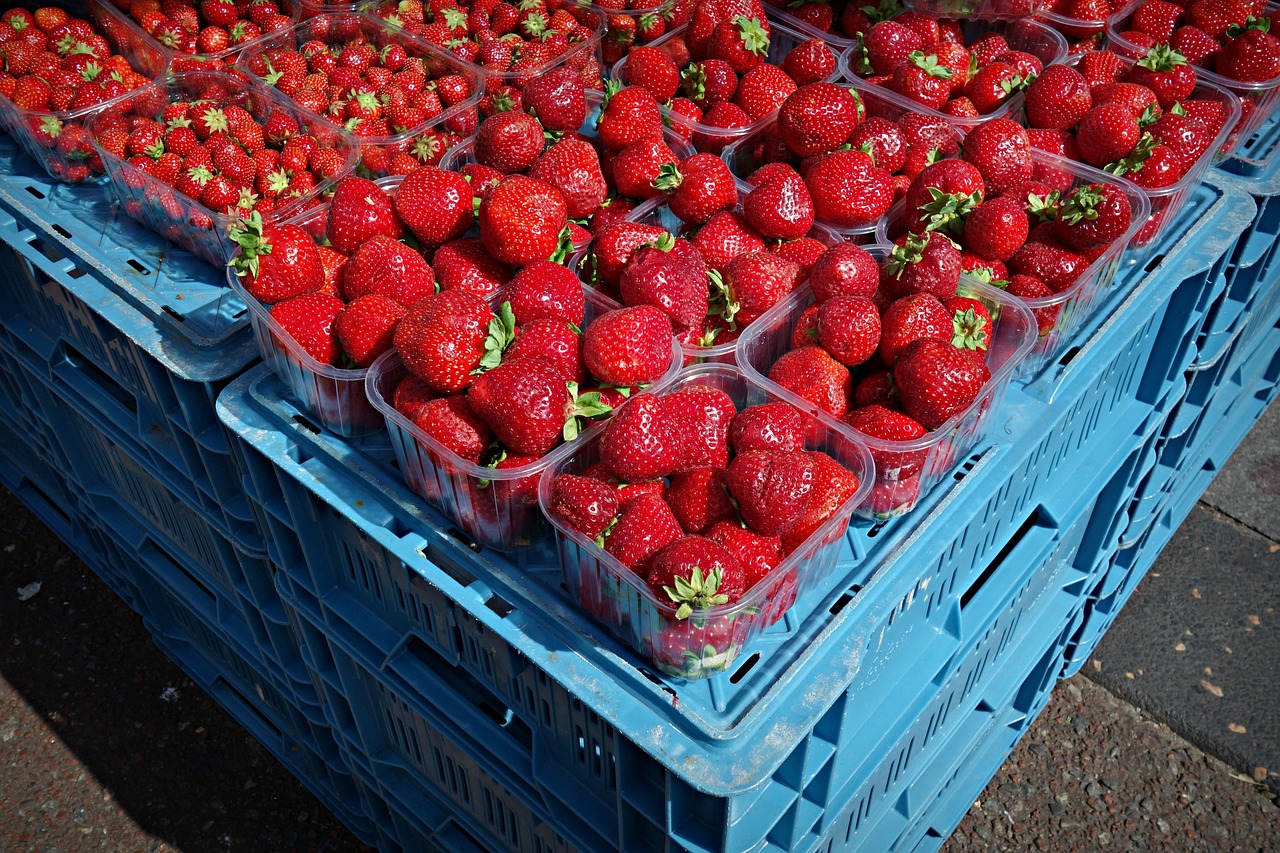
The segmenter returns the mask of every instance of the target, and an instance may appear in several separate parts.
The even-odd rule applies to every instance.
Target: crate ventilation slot
[[[127,261],[127,264],[140,274],[145,275],[149,275],[152,271],[148,267],[137,260],[132,258]]]
[[[46,198],[46,195],[38,189],[32,186],[28,186],[24,188],[27,192],[36,198],[42,200]]]
[[[754,667],[760,659],[760,652],[755,652],[749,656],[743,664],[736,669],[730,677],[730,682],[737,685]]]

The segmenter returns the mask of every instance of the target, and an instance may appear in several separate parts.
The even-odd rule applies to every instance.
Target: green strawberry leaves
[[[927,247],[929,237],[912,233],[907,235],[906,241],[901,245],[895,246],[891,251],[885,266],[886,271],[896,279],[900,279],[907,266],[921,261],[923,257],[923,251]]]
[[[740,304],[734,300],[728,285],[719,271],[715,270],[708,270],[709,290],[709,303],[708,316],[721,316],[728,322],[730,330],[735,328],[734,318],[740,309]]]
[[[1151,154],[1155,146],[1158,142],[1150,132],[1144,131],[1139,141],[1132,151],[1122,159],[1104,167],[1104,171],[1119,176],[1141,170],[1145,161]]]
[[[963,195],[947,193],[936,187],[929,187],[928,190],[932,200],[917,207],[925,215],[926,231],[935,231],[950,232],[958,235],[963,232],[965,219],[981,202],[981,194]]]
[[[651,183],[652,187],[669,195],[679,189],[683,182],[683,176],[676,163],[663,163],[660,168],[658,174]]]
[[[1236,38],[1250,30],[1258,30],[1264,32],[1269,32],[1270,28],[1270,17],[1257,18],[1253,16],[1248,16],[1244,24],[1232,24],[1226,29],[1225,34],[1228,38]]]
[[[978,314],[971,306],[963,311],[957,310],[952,318],[953,326],[952,343],[956,348],[986,351],[989,346],[989,332],[986,318]]]
[[[765,31],[759,19],[755,18],[749,19],[744,16],[740,16],[732,19],[732,23],[737,26],[740,39],[745,50],[758,56],[766,56],[770,41],[769,34]]]
[[[1059,210],[1059,220],[1068,225],[1074,225],[1084,221],[1092,221],[1097,219],[1100,214],[1098,207],[1106,201],[1105,196],[1092,185],[1079,188],[1063,202]]]
[[[265,238],[263,221],[260,212],[255,210],[248,219],[240,219],[232,227],[228,235],[231,240],[240,246],[240,252],[232,258],[228,265],[234,267],[237,277],[243,277],[247,272],[256,278],[259,273],[258,256],[264,254],[269,254],[272,248],[271,243]]]
[[[704,609],[709,607],[728,603],[728,596],[718,592],[722,579],[721,569],[713,569],[704,576],[700,567],[695,567],[688,578],[674,577],[674,586],[664,586],[663,590],[674,604],[678,605],[675,615],[677,619],[687,619],[695,609]]]
[[[925,55],[921,50],[914,50],[908,56],[909,61],[917,68],[931,76],[943,79],[949,79],[954,76],[954,72],[944,65],[940,64],[936,54]]]
[[[1157,73],[1169,72],[1180,66],[1187,65],[1187,60],[1183,54],[1166,43],[1162,43],[1152,46],[1143,58],[1137,61],[1137,65]]]
[[[1027,215],[1039,222],[1056,220],[1059,213],[1061,192],[1056,189],[1042,197],[1034,193],[1028,193],[1026,209]]]
[[[470,374],[477,375],[500,365],[503,351],[513,342],[515,335],[515,317],[509,302],[504,301],[499,308],[497,313],[490,322],[487,335],[484,342],[485,354],[481,359],[478,367],[472,370]]]
[[[565,441],[573,441],[580,435],[585,420],[599,420],[607,417],[613,413],[612,407],[602,399],[600,392],[592,391],[579,394],[577,383],[571,381],[566,384],[572,400],[569,414],[562,429],[562,435]]]

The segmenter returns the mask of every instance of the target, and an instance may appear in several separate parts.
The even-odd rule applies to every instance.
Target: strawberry
[[[1228,27],[1225,33],[1229,39],[1215,59],[1215,69],[1219,74],[1234,80],[1250,82],[1262,82],[1271,80],[1280,75],[1280,40],[1269,33],[1270,19],[1265,18],[1259,21]]]
[[[806,157],[836,149],[847,139],[859,122],[861,103],[848,89],[832,83],[813,83],[798,88],[780,107],[777,120],[777,130],[789,149],[799,157]]]
[[[886,442],[903,443],[914,442],[928,434],[927,430],[909,415],[881,404],[872,404],[850,412],[844,419],[845,423],[867,436]],[[907,480],[918,474],[923,467],[927,456],[927,450],[888,449],[878,444],[872,450],[877,479],[883,481],[894,481]]]
[[[826,81],[830,79],[836,68],[836,57],[831,48],[822,38],[814,37],[791,49],[783,59],[782,70],[799,86]],[[808,4],[812,7],[819,4]]]
[[[391,201],[383,191],[370,180],[353,176],[345,179],[338,184],[331,199],[327,215],[326,234],[334,248],[349,256],[365,241],[375,235],[382,235],[397,241],[404,233],[403,225]]]
[[[770,380],[813,404],[834,417],[842,417],[847,410],[852,383],[848,368],[838,362],[823,348],[815,344],[787,352],[772,365],[767,376]]]
[[[727,164],[720,158],[708,153],[697,153],[677,164],[663,164],[652,186],[667,195],[667,202],[672,212],[686,224],[703,224],[719,211],[732,208],[737,204],[738,198],[735,180]]]
[[[721,211],[712,216],[690,241],[697,247],[709,269],[723,272],[735,257],[745,254],[764,251],[766,247],[763,239],[738,213],[731,211]]]
[[[764,62],[770,42],[769,24],[763,16],[756,18],[739,16],[721,22],[713,31],[706,45],[706,58],[722,60],[730,65],[737,74],[744,74]]]
[[[744,217],[753,228],[767,239],[794,240],[804,237],[813,226],[815,215],[813,202],[806,184],[799,174],[777,176],[754,187],[744,199],[742,211]]]
[[[1082,252],[1105,248],[1118,240],[1129,227],[1131,220],[1131,211],[1128,199],[1121,189],[1111,184],[1092,184],[1082,186],[1074,190],[1062,200],[1056,222],[1058,236],[1070,247]]]
[[[634,47],[628,54],[622,75],[624,84],[631,86],[638,86],[649,91],[657,102],[666,103],[675,96],[680,86],[680,70],[668,52],[659,48],[644,46]]]
[[[1182,5],[1160,0],[1145,0],[1134,11],[1129,21],[1129,28],[1149,35],[1157,42],[1168,42],[1177,24],[1181,19],[1184,11]]]
[[[230,239],[241,247],[231,264],[246,291],[254,298],[265,304],[271,304],[302,294],[320,290],[326,280],[319,252],[313,238],[302,228],[292,225],[264,225],[260,215],[256,213],[247,220],[238,221],[229,232]]]
[[[598,135],[605,148],[612,151],[620,151],[641,138],[660,135],[662,131],[662,120],[657,100],[648,90],[635,86],[618,89],[615,85],[606,90],[606,98],[596,125]]]
[[[708,310],[708,272],[697,250],[690,244],[664,233],[655,243],[639,247],[632,255],[620,278],[620,291],[624,304],[633,306],[645,304],[657,307],[669,316],[674,327],[678,329],[696,326],[705,320]]]
[[[560,370],[539,358],[520,358],[507,360],[478,376],[466,390],[466,397],[473,410],[485,421],[501,443],[512,452],[538,457],[547,453],[564,438],[571,439],[578,434],[576,416],[595,417],[606,414],[611,410],[601,404],[598,396],[585,395],[581,401],[575,401]]]
[[[989,348],[993,326],[991,315],[986,305],[979,300],[967,297],[955,296],[943,301],[944,307],[952,314],[953,332],[952,345],[965,350],[970,350],[985,356]]]
[[[617,515],[619,507],[615,489],[605,483],[585,477],[569,474],[559,474],[553,480],[549,511],[565,525],[591,539],[601,535]]]
[[[600,440],[600,459],[616,477],[628,482],[636,482],[668,476],[680,468],[684,455],[684,436],[682,431],[690,426],[677,420],[675,411],[664,407],[660,398],[645,394],[637,397],[620,408],[606,426]]]
[[[887,213],[894,199],[892,178],[888,172],[875,166],[870,156],[862,151],[840,150],[817,158],[805,178],[814,207],[815,217],[818,221],[840,228],[851,228],[871,223]]]
[[[1194,65],[1206,65],[1208,60],[1221,50],[1218,40],[1208,33],[1194,26],[1181,26],[1175,30],[1169,42],[1169,46],[1184,56],[1188,62]]]
[[[412,421],[423,405],[438,396],[421,378],[411,373],[407,373],[396,385],[392,395],[392,404],[395,410]]]
[[[683,425],[683,456],[676,472],[703,467],[725,468],[728,463],[728,435],[730,424],[737,412],[732,400],[724,391],[705,385],[689,385],[661,397],[665,414],[676,423]]]
[[[791,554],[801,547],[844,507],[857,493],[860,483],[857,477],[843,465],[826,453],[815,451],[806,453],[814,468],[814,490],[804,512],[798,521],[780,536],[784,552]],[[842,522],[834,524],[818,544],[823,544],[833,541],[842,535],[847,528],[850,513],[845,512]]]
[[[882,282],[893,296],[903,296],[916,293],[931,293],[941,300],[954,295],[962,272],[960,252],[954,243],[944,235],[936,232],[927,232],[923,235],[908,234],[901,245],[895,246],[885,264]]]
[[[1089,265],[1089,260],[1063,246],[1051,237],[1039,237],[1033,232],[1031,239],[1008,260],[1009,270],[1016,274],[1030,275],[1039,279],[1055,293],[1060,292],[1073,284]]]
[[[689,535],[669,543],[654,554],[648,564],[646,582],[659,600],[674,606],[676,619],[688,619],[694,611],[731,603],[737,600],[745,590],[745,574],[741,563],[723,546],[703,536]]]
[[[334,330],[342,349],[358,366],[367,368],[380,356],[393,346],[394,329],[407,311],[399,302],[378,294],[367,294],[348,303],[335,320]]]
[[[1188,64],[1184,56],[1166,43],[1160,43],[1151,48],[1130,70],[1126,80],[1132,83],[1145,86],[1154,92],[1161,108],[1166,110],[1190,95],[1195,87],[1197,79],[1194,68]]]
[[[424,379],[435,390],[442,393],[456,393],[471,385],[475,372],[486,366],[496,366],[498,355],[509,341],[513,322],[509,324],[497,319],[484,299],[459,289],[425,296],[411,306],[394,333],[394,344],[408,369]]]
[[[1087,163],[1099,168],[1119,160],[1131,152],[1139,140],[1141,133],[1137,119],[1130,109],[1116,104],[1105,104],[1093,107],[1081,120],[1077,130],[1077,143],[1081,157]]]
[[[476,161],[506,174],[521,172],[530,167],[542,152],[546,142],[541,124],[531,115],[521,112],[501,112],[485,119],[480,125],[476,133],[474,151]]]
[[[963,158],[974,165],[982,175],[987,193],[997,195],[1012,187],[1029,181],[1033,174],[1032,150],[1028,134],[1018,123],[1008,119],[991,119],[974,128],[965,139],[963,147]]]
[[[590,381],[581,354],[581,336],[576,326],[560,320],[545,318],[524,323],[516,329],[516,337],[503,353],[503,358],[507,360],[535,357],[545,361],[558,369],[566,381],[573,382],[583,387]]]
[[[663,547],[684,535],[678,521],[665,501],[661,498],[651,494],[641,494],[620,509],[616,522],[604,533],[604,549],[626,567],[642,575],[649,558]]]
[[[894,69],[906,61],[911,52],[921,50],[925,45],[920,35],[898,21],[886,20],[874,24],[865,32],[860,46],[861,56],[857,58],[860,62],[856,67],[876,75],[891,75]]]
[[[783,535],[802,519],[815,493],[815,466],[809,454],[798,451],[756,450],[740,454],[731,462],[727,472],[727,485],[738,506],[740,514],[750,529],[766,535]]]
[[[738,76],[729,64],[722,60],[711,59],[689,65],[682,73],[682,90],[693,104],[705,111],[711,109],[717,105],[731,101],[736,92],[739,81]]]
[[[461,176],[432,166],[421,166],[406,174],[392,201],[395,210],[401,220],[425,248],[434,249],[465,235],[474,222],[471,185]]]
[[[619,387],[632,387],[650,383],[660,378],[670,365],[673,343],[670,318],[659,309],[649,304],[616,309],[600,315],[584,329],[583,356],[590,373],[602,382]]]
[[[934,109],[940,108],[948,99],[951,93],[951,79],[954,75],[950,69],[938,62],[938,57],[934,54],[925,55],[922,51],[917,50],[910,53],[906,62],[901,63],[894,69],[891,85],[892,89],[918,103]]]
[[[1027,121],[1031,127],[1064,130],[1074,127],[1093,105],[1088,81],[1075,67],[1064,65],[1051,65],[1026,87],[1024,99]]]
[[[705,533],[717,523],[737,521],[737,512],[730,499],[726,485],[726,473],[724,468],[705,467],[672,474],[666,500],[685,531],[692,534]]]
[[[803,273],[798,264],[768,252],[752,252],[735,257],[721,273],[711,273],[712,284],[723,301],[722,315],[728,320],[742,326],[750,324],[797,287],[803,279]]]
[[[744,586],[749,590],[781,563],[783,556],[781,540],[776,536],[766,536],[745,528],[734,520],[722,520],[713,525],[704,533],[708,538],[722,546],[737,558],[744,570]]]
[[[616,155],[610,168],[614,183],[619,194],[638,199],[647,199],[662,195],[656,184],[664,167],[674,165],[678,160],[661,136],[648,136],[631,143]]]
[[[809,283],[816,301],[820,302],[838,295],[871,297],[879,287],[879,267],[875,259],[865,249],[850,243],[839,243],[825,251],[815,262],[809,273]]]
[[[804,421],[800,411],[788,403],[772,402],[749,406],[738,413],[731,422],[728,437],[729,444],[735,453],[740,454],[754,450],[804,450]]]
[[[995,111],[1005,104],[1012,95],[1025,87],[1026,82],[1012,65],[1002,62],[992,62],[988,64],[979,63],[979,70],[970,77],[964,88],[964,96],[970,100],[979,114],[985,115]]]
[[[949,342],[953,334],[952,317],[937,296],[930,293],[916,293],[896,300],[884,309],[881,318],[882,331],[879,353],[884,364],[892,368],[905,348],[918,339],[925,338]]]
[[[609,225],[599,232],[592,242],[592,257],[594,278],[613,288],[617,288],[623,271],[632,254],[640,246],[658,239],[667,232],[661,227],[623,220]]]
[[[411,419],[414,425],[449,451],[476,465],[493,440],[493,435],[488,426],[472,409],[464,395],[453,394],[423,402]]]
[[[536,116],[546,132],[575,132],[584,123],[587,113],[581,71],[569,66],[563,66],[527,81],[522,88],[522,106]]]
[[[347,300],[355,300],[362,296],[375,293],[391,299],[407,308],[435,290],[433,271],[421,256],[407,246],[385,235],[378,234],[364,241],[350,258],[343,271],[342,294]]]
[[[964,241],[968,249],[981,258],[991,260],[1006,261],[1027,241],[1030,225],[1024,203],[1015,197],[1007,195],[991,199],[978,206],[966,217],[964,229]]]
[[[975,399],[990,377],[990,373],[983,361],[969,355],[946,342],[928,339],[912,342],[899,356],[894,369],[894,377],[907,413],[927,429],[937,429],[952,417],[965,410]]]
[[[446,242],[433,254],[432,265],[440,290],[444,291],[457,289],[467,291],[484,298],[496,293],[512,276],[511,268],[495,260],[487,253],[478,237],[466,237]]]
[[[482,199],[479,211],[480,236],[486,249],[499,261],[520,267],[536,260],[546,260],[556,252],[561,232],[567,223],[567,206],[560,192],[546,184],[520,175],[513,175],[505,178]]]
[[[564,266],[548,261],[535,261],[518,272],[507,285],[503,293],[503,300],[508,302],[518,325],[539,319],[557,319],[581,327],[585,317],[585,299],[581,282],[573,272]]]
[[[855,366],[868,360],[876,354],[880,340],[880,316],[875,304],[870,298],[859,296],[838,296],[827,300],[820,305],[817,316],[816,335],[818,343],[839,362],[847,366]]]
[[[337,363],[342,353],[334,332],[334,322],[345,306],[341,299],[325,293],[304,293],[273,304],[269,313],[283,331],[308,355],[321,364],[332,365]]]
[[[560,191],[566,201],[568,218],[573,219],[583,219],[592,215],[606,200],[609,190],[597,152],[591,144],[579,138],[568,136],[557,141],[545,150],[529,170],[529,177],[555,187]]]

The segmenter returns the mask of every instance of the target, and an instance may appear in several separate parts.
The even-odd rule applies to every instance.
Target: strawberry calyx
[[[949,79],[954,76],[954,72],[944,65],[940,64],[936,54],[925,55],[922,50],[914,50],[908,56],[908,60],[917,68],[923,71],[930,76],[945,79]]]
[[[577,438],[581,431],[585,421],[600,420],[612,414],[613,409],[602,397],[600,391],[590,391],[579,394],[577,382],[570,381],[565,384],[572,398],[562,433],[564,441],[572,441]]]
[[[1161,112],[1157,104],[1148,104],[1138,118],[1139,127],[1145,127],[1157,121],[1161,117]]]
[[[957,310],[952,317],[953,327],[952,345],[958,348],[979,351],[986,351],[989,346],[989,336],[986,318],[978,314],[972,307],[962,310]]]
[[[659,173],[651,183],[652,187],[669,195],[679,189],[683,182],[683,176],[678,167],[675,163],[663,163],[660,168]]]
[[[744,16],[738,16],[731,20],[737,26],[740,39],[745,50],[758,56],[766,55],[770,41],[769,35],[764,29],[761,22],[757,17],[749,19]]]
[[[708,316],[720,316],[725,320],[730,330],[736,329],[735,316],[740,310],[741,306],[734,298],[720,271],[712,269],[707,272],[709,287],[709,299]]]
[[[602,117],[607,109],[613,96],[617,94],[622,88],[620,82],[613,80],[605,80],[603,86],[603,99],[600,109],[600,117]],[[696,66],[691,66],[685,73],[686,75]],[[600,119],[597,117],[597,128]]]
[[[1230,38],[1236,38],[1251,30],[1257,30],[1263,32],[1269,32],[1270,28],[1270,17],[1259,18],[1249,15],[1243,25],[1239,24],[1232,24],[1225,30],[1225,35]]]
[[[863,40],[860,40],[857,45],[853,48],[851,55],[851,63],[854,71],[861,76],[872,76],[875,72],[869,58],[869,54]]]
[[[1027,214],[1039,222],[1052,221],[1058,218],[1061,194],[1059,190],[1053,190],[1043,197],[1034,193],[1028,193],[1026,209]]]
[[[1144,57],[1138,60],[1137,65],[1151,71],[1160,73],[1169,72],[1180,66],[1187,65],[1187,60],[1183,54],[1166,43],[1159,43],[1150,48]]]
[[[965,219],[982,201],[981,193],[965,194],[947,193],[936,187],[928,187],[932,200],[917,207],[926,217],[926,231],[947,231],[958,234],[963,231]]]
[[[682,85],[687,96],[696,103],[706,97],[706,75],[701,63],[694,63],[681,72]],[[606,92],[605,107],[608,102],[608,93]],[[605,85],[608,86],[611,81],[607,81]]]
[[[886,271],[896,279],[900,279],[907,266],[922,261],[923,253],[928,244],[928,237],[909,232],[904,243],[893,248],[885,265]]]
[[[55,116],[48,115],[41,118],[41,131],[52,139],[56,139],[61,135],[63,127],[63,122]]]
[[[451,30],[465,30],[467,27],[467,14],[457,7],[445,7],[442,12],[446,26]]]
[[[508,456],[508,451],[495,441],[481,454],[480,465],[487,468],[496,469]],[[488,488],[492,484],[492,480],[485,478],[479,478],[475,482],[477,488],[482,489]]]
[[[679,576],[674,578],[674,586],[663,586],[663,590],[674,604],[678,605],[675,616],[679,620],[687,619],[695,610],[728,603],[728,596],[719,592],[723,574],[720,569],[712,569],[704,575],[700,567],[695,566],[687,579]]]
[[[259,273],[259,256],[270,253],[273,247],[264,232],[264,225],[260,212],[255,210],[248,218],[239,221],[233,225],[228,233],[229,239],[240,247],[240,251],[232,258],[228,265],[233,267],[237,276],[242,277],[247,273],[256,277]]]
[[[479,375],[499,365],[504,351],[514,341],[516,324],[513,311],[509,302],[505,300],[499,307],[495,315],[490,321],[487,335],[484,341],[485,352],[476,368],[471,371],[471,375]]]
[[[1009,283],[1007,279],[996,279],[990,267],[976,267],[965,271],[966,275],[976,280],[997,288],[1002,290],[1006,289]]]
[[[1016,75],[1002,81],[1000,85],[1002,90],[1007,94],[1011,95],[1015,92],[1026,88],[1030,83],[1032,78],[1030,76],[1026,78],[1020,75]]]
[[[1095,221],[1101,214],[1099,207],[1106,202],[1106,197],[1095,187],[1091,185],[1080,188],[1063,202],[1059,210],[1059,220],[1068,225],[1074,225],[1084,221]]]
[[[1119,176],[1139,171],[1158,143],[1155,137],[1149,132],[1144,131],[1141,138],[1130,153],[1120,160],[1103,167],[1105,172]]]
[[[564,264],[573,252],[574,248],[572,240],[572,231],[568,223],[566,224],[559,233],[557,247],[549,258],[550,261],[560,264]],[[475,214],[478,216],[478,207]]]
[[[674,236],[669,232],[665,232],[648,243],[643,244],[643,247],[651,247],[668,253],[674,249],[676,245]]]

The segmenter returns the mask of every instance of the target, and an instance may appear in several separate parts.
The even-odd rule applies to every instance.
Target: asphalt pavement
[[[1080,675],[1059,684],[1048,706],[948,840],[946,850],[1280,850],[1276,779],[1280,769],[1280,670],[1280,621],[1280,405],[1273,405],[1232,458],[1139,587]],[[158,650],[139,619],[9,493],[0,490],[0,784],[0,850],[69,853],[73,851],[368,851],[301,784]]]

